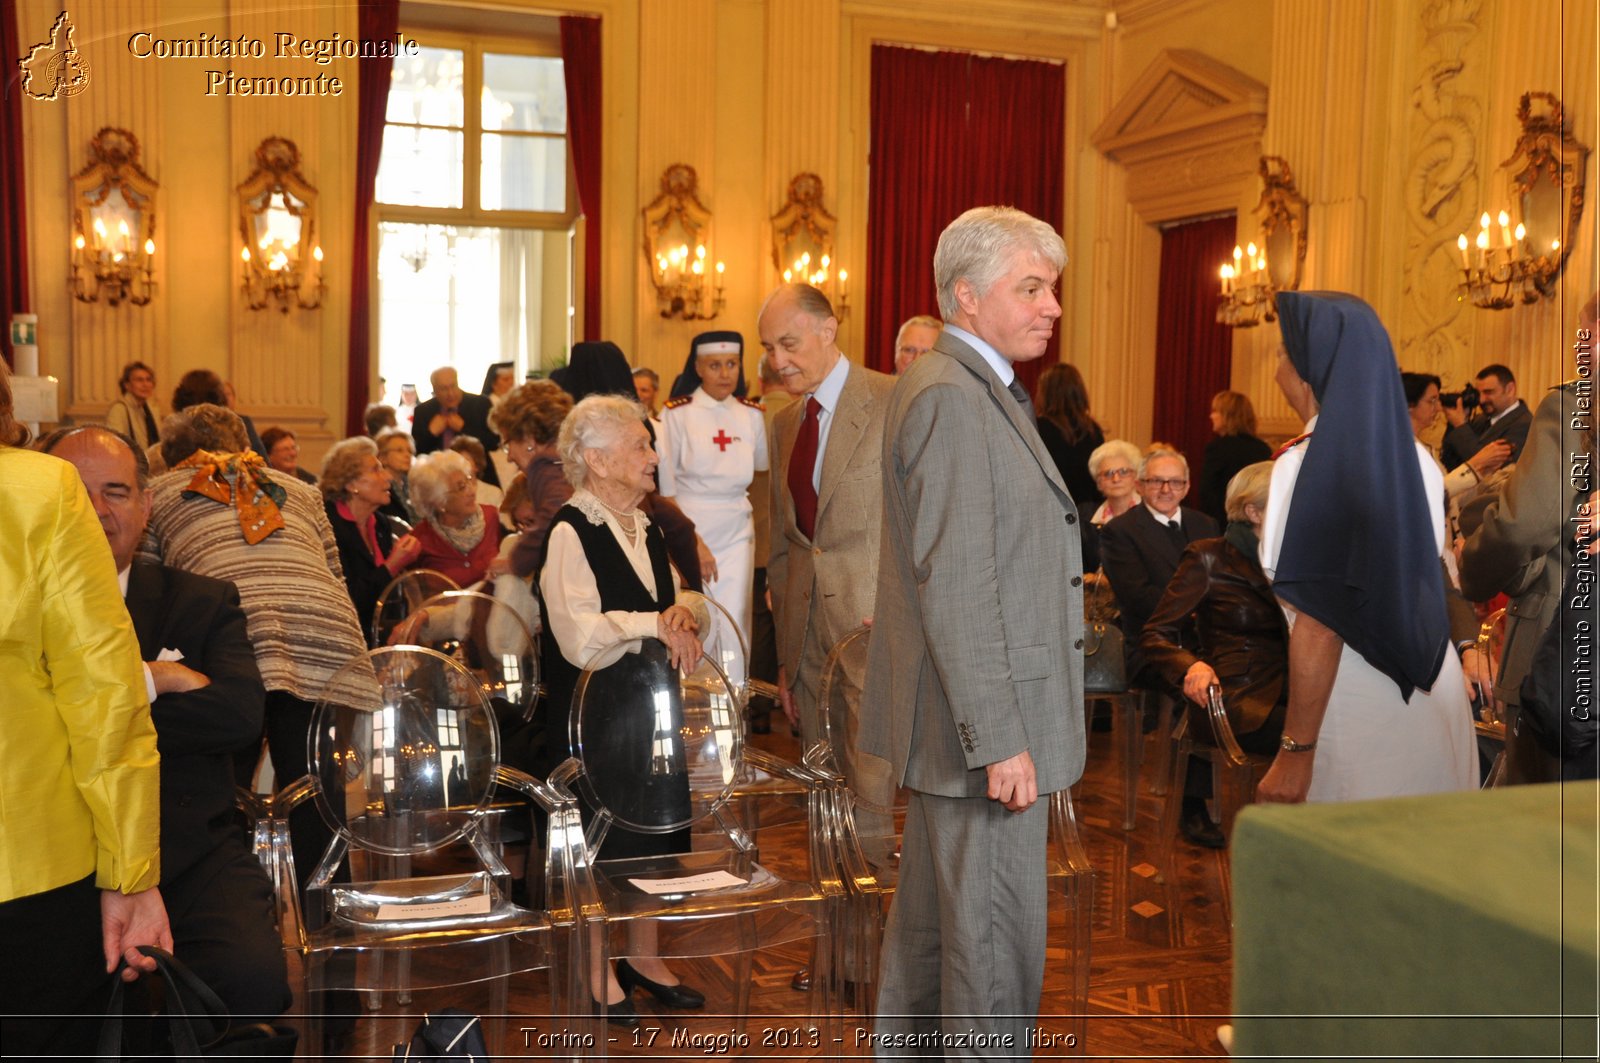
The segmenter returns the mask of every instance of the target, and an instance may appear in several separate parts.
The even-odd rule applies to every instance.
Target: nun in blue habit
[[[1279,365],[1286,392],[1308,385],[1318,407],[1303,436],[1281,450],[1275,461],[1261,541],[1261,561],[1291,626],[1289,703],[1281,750],[1260,786],[1260,800],[1348,801],[1474,788],[1477,778],[1471,711],[1457,651],[1451,646],[1440,560],[1446,545],[1444,485],[1436,464],[1411,431],[1394,354],[1386,332],[1371,306],[1349,294],[1281,292],[1277,300],[1287,366]]]

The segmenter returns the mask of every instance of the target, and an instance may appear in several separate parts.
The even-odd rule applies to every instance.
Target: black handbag
[[[1120,627],[1120,614],[1108,582],[1101,571],[1095,578],[1085,581],[1085,631],[1083,653],[1085,694],[1107,694],[1124,692],[1127,688],[1127,674],[1123,633]]]
[[[298,1043],[298,1032],[289,1026],[265,1023],[232,1024],[226,1005],[208,985],[173,955],[153,946],[140,946],[140,952],[156,960],[157,970],[154,976],[164,982],[164,1015],[169,1045],[152,1057],[149,1048],[140,1049],[147,1054],[127,1056],[124,1041],[124,984],[118,972],[101,1031],[98,1058],[104,1062],[136,1058],[292,1058]]]
[[[477,1015],[455,1009],[426,1013],[408,1044],[395,1044],[392,1058],[397,1063],[440,1063],[451,1060],[468,1060],[474,1063],[489,1063],[482,1025]]]

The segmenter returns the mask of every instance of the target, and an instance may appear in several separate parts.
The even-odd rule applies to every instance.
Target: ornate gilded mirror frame
[[[789,182],[786,204],[771,218],[774,266],[792,279],[804,281],[820,272],[826,273],[832,260],[837,222],[823,204],[824,188],[822,179],[816,173],[799,173]]]
[[[1259,174],[1264,185],[1256,210],[1273,291],[1298,290],[1302,280],[1308,245],[1308,203],[1298,190],[1289,164],[1282,157],[1265,155],[1260,159]]]
[[[660,194],[642,211],[644,226],[643,248],[657,294],[660,316],[694,320],[714,318],[723,304],[723,263],[715,263],[714,286],[706,283],[711,264],[708,254],[712,213],[698,198],[698,177],[693,167],[679,162],[668,167],[660,177]]]
[[[285,314],[292,300],[304,309],[318,308],[325,288],[321,276],[322,251],[317,238],[317,190],[299,173],[300,154],[295,142],[276,136],[264,139],[255,151],[256,169],[237,187],[245,294],[251,309],[263,309],[274,300]]]
[[[1561,99],[1551,92],[1534,91],[1522,95],[1517,115],[1523,129],[1511,157],[1500,167],[1508,176],[1511,203],[1521,216],[1512,222],[1525,225],[1527,245],[1534,259],[1531,279],[1541,295],[1551,296],[1572,245],[1576,239],[1584,205],[1586,160],[1590,149],[1575,139],[1566,127]]]
[[[136,137],[126,129],[105,126],[90,140],[91,161],[71,179],[74,233],[71,283],[74,296],[84,302],[97,302],[103,291],[110,306],[126,302],[140,306],[148,304],[154,290],[153,265],[158,183],[142,170],[138,162],[140,147]]]

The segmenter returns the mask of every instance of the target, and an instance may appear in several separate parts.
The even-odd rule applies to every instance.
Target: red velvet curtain
[[[1163,232],[1157,310],[1156,382],[1153,411],[1153,438],[1174,444],[1191,463],[1191,482],[1197,482],[1203,450],[1212,437],[1209,418],[1211,396],[1230,385],[1233,330],[1215,321],[1219,287],[1217,268],[1229,258],[1236,241],[1236,219],[1230,216],[1173,226]]]
[[[351,257],[351,299],[348,348],[346,433],[353,435],[364,433],[364,412],[369,399],[371,359],[371,314],[372,298],[370,213],[375,197],[375,183],[380,161],[393,62],[387,58],[362,61],[359,81],[354,226]],[[359,36],[365,40],[394,39],[399,27],[399,0],[362,0],[358,10]]]
[[[963,211],[980,205],[1012,205],[1061,229],[1063,220],[1065,68],[1052,62],[981,57],[969,53],[874,45],[872,52],[869,204],[865,360],[871,368],[892,372],[894,336],[901,322],[917,313],[939,316],[932,270],[933,253],[942,230]],[[1021,367],[1022,380],[1031,389],[1040,370],[1059,359],[1059,330],[1044,358]]]
[[[601,19],[583,16],[561,16],[560,23],[568,117],[568,134],[573,156],[579,202],[585,221],[584,309],[579,340],[601,340],[601,202],[602,92]]]
[[[10,320],[13,313],[28,313],[28,261],[26,231],[26,205],[22,116],[22,95],[16,57],[27,55],[27,46],[19,44],[16,5],[6,4],[0,12],[0,62],[6,63],[6,75],[0,78],[0,230],[0,349],[9,365],[15,365],[10,342]]]

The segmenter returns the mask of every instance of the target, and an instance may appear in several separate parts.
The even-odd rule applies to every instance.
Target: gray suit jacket
[[[824,450],[814,538],[807,538],[797,526],[788,480],[789,465],[806,406],[801,400],[791,403],[773,418],[770,505],[772,535],[768,571],[779,658],[800,701],[803,725],[809,730],[812,721],[804,715],[815,705],[823,663],[832,645],[872,615],[881,535],[882,493],[881,461],[884,407],[896,383],[892,377],[852,364],[849,368]]]
[[[946,331],[929,354],[909,368],[889,400],[883,451],[884,495],[883,542],[864,700],[881,709],[862,720],[861,749],[890,761],[901,784],[924,793],[953,797],[983,797],[988,782],[984,766],[1029,751],[1041,794],[1065,788],[1080,778],[1084,758],[1081,557],[1077,510],[1032,422],[978,353]]]
[[[1459,564],[1463,594],[1470,600],[1485,601],[1501,591],[1510,596],[1505,641],[1496,688],[1497,696],[1511,704],[1521,704],[1520,688],[1531,664],[1538,639],[1554,620],[1564,578],[1576,550],[1569,519],[1586,494],[1573,484],[1572,456],[1587,451],[1581,431],[1572,428],[1573,416],[1578,410],[1573,383],[1551,390],[1539,405],[1523,454],[1497,494],[1486,494],[1470,502],[1461,515],[1462,532],[1467,536]]]

